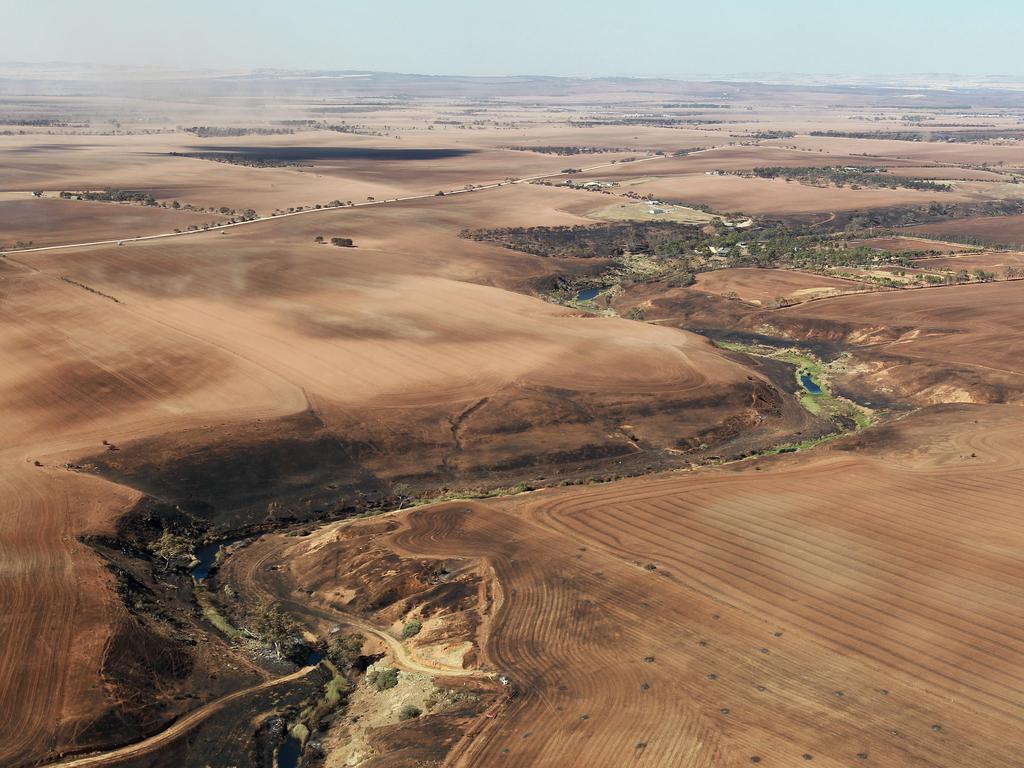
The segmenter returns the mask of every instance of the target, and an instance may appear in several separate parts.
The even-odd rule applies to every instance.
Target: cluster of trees
[[[751,174],[760,178],[783,178],[789,181],[794,179],[807,184],[833,184],[841,187],[849,184],[854,187],[882,187],[894,189],[899,187],[917,190],[932,191],[952,191],[952,186],[937,182],[889,175],[881,168],[825,166],[823,167],[755,167]]]
[[[175,200],[169,204],[165,202],[158,202],[149,192],[112,189],[106,189],[102,191],[85,191],[77,192],[61,191],[58,197],[68,200],[102,201],[124,203],[135,203],[154,207],[158,206],[175,210],[181,210],[216,213],[229,217],[228,223],[233,223],[252,220],[258,218],[257,212],[251,208],[241,211],[227,206],[209,207],[197,206]],[[199,229],[199,225],[189,225],[190,230]],[[35,192],[36,197],[42,196],[43,192]]]
[[[705,238],[696,226],[671,222],[620,222],[603,224],[545,227],[530,227],[466,230],[459,234],[464,238],[497,244],[504,247],[546,257],[613,258],[628,253],[677,253],[691,249]]]
[[[941,275],[924,275],[923,281],[933,285],[951,285],[966,284],[972,282],[991,282],[997,279],[997,274],[980,268],[977,268],[970,272],[966,269],[961,269],[955,272],[951,272]]]
[[[192,133],[201,138],[216,137],[220,138],[229,137],[237,137],[251,135],[270,135],[293,134],[294,130],[290,128],[243,127],[195,126],[182,128],[186,132]]]
[[[386,136],[386,132],[376,131],[364,125],[350,124],[344,121],[339,124],[331,124],[323,123],[316,127],[339,133],[374,136]]]
[[[661,105],[661,108],[668,109],[731,109],[733,105],[705,102],[692,102],[688,103],[666,103]]]
[[[1024,197],[1011,199],[987,200],[975,202],[943,203],[932,201],[926,206],[892,206],[849,213],[838,212],[835,220],[818,228],[834,231],[845,229],[852,232],[858,230],[883,228],[902,227],[916,224],[933,223],[957,219],[987,216],[1012,216],[1024,214]],[[1000,246],[997,240],[967,234],[947,233],[940,234],[934,232],[929,233],[930,237],[961,243],[986,246]]]
[[[761,140],[762,139],[774,139],[793,138],[798,134],[794,131],[782,130],[765,130],[752,133],[750,138]]]
[[[263,603],[251,612],[248,618],[247,625],[249,632],[272,647],[279,658],[291,658],[302,643],[302,625],[289,614],[282,610],[276,603]]]
[[[177,534],[165,528],[160,537],[151,542],[148,546],[149,552],[162,561],[165,569],[177,564],[190,562],[193,556],[193,542],[188,537]]]
[[[924,142],[963,143],[987,143],[995,141],[1019,141],[1024,139],[1024,130],[991,129],[993,130],[934,130],[912,131],[812,131],[811,136]]]
[[[570,119],[568,124],[572,127],[628,126],[668,127],[669,128],[692,125],[717,125],[727,122],[723,119],[697,119],[685,116],[638,116],[615,119],[586,118],[582,119]],[[691,113],[695,115],[700,113]]]
[[[126,190],[121,190],[109,188],[101,191],[87,191],[73,192],[63,191],[59,193],[60,198],[92,201],[125,202],[139,203],[144,205],[155,206],[159,203],[149,192]]]
[[[602,258],[611,262],[599,276],[590,275],[588,286],[596,280],[604,286],[624,282],[662,282],[670,287],[684,287],[693,283],[695,274],[725,266],[790,267],[818,270],[833,267],[872,267],[887,263],[910,268],[924,252],[889,253],[861,245],[850,245],[844,239],[777,224],[741,230],[718,224],[712,229],[674,222],[654,221],[554,227],[510,228],[464,231],[462,237],[498,244],[508,248],[547,257]],[[555,296],[567,299],[575,297],[580,287],[577,281],[567,278],[556,282],[552,289]]]
[[[924,140],[924,134],[914,131],[852,131],[820,130],[810,132],[809,135],[817,137],[844,138],[869,139],[912,141],[918,142]]]
[[[332,237],[330,240],[330,244],[337,247],[355,247],[352,238],[336,237]],[[324,236],[318,235],[314,238],[314,242],[318,244],[323,244],[325,240]]]
[[[5,118],[0,121],[3,125],[8,125],[24,127],[67,127],[72,124],[68,120],[60,118],[25,118],[19,119]],[[88,120],[84,123],[88,126]]]
[[[625,152],[630,150],[619,148],[598,147],[588,146],[553,146],[549,145],[539,146],[526,146],[518,145],[504,147],[504,149],[533,152],[545,154],[551,154],[561,156],[569,156],[587,154]]]

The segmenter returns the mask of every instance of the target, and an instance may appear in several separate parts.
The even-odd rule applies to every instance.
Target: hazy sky
[[[376,70],[436,74],[669,75],[758,72],[877,74],[936,72],[972,74],[1024,74],[1024,60],[1019,53],[1024,21],[1023,0],[766,0],[513,0],[247,0],[0,0],[0,61],[58,61],[233,68],[265,67]]]

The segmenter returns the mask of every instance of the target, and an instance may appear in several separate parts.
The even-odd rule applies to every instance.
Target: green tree
[[[329,641],[328,650],[328,657],[340,668],[344,670],[351,669],[358,660],[362,653],[362,648],[365,642],[365,637],[359,633],[339,634]]]
[[[165,529],[160,537],[148,545],[148,549],[151,553],[164,560],[164,567],[169,567],[176,561],[181,561],[192,558],[192,542],[186,537],[174,534],[169,529]]]
[[[294,649],[301,634],[301,625],[292,617],[281,609],[278,605],[270,603],[264,603],[257,608],[250,617],[249,625],[251,630],[257,637],[270,644],[279,658],[287,657]]]

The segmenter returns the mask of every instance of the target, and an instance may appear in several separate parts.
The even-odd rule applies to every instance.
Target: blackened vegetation
[[[194,660],[192,648],[194,640],[183,642],[181,638],[170,636],[147,622],[131,619],[120,624],[107,646],[101,669],[103,680],[114,692],[119,705],[105,711],[77,741],[80,746],[135,741],[157,732],[167,726],[167,718],[180,708],[176,704],[186,697],[174,694],[174,690],[181,690],[193,670]]]
[[[698,227],[670,222],[624,222],[604,224],[546,227],[532,227],[462,230],[461,237],[478,241],[494,243],[511,249],[546,257],[606,258],[641,252],[679,253],[695,247],[705,239]]]
[[[847,232],[853,234],[871,229],[939,223],[958,219],[991,216],[1016,216],[1024,214],[1024,198],[973,202],[949,203],[932,202],[925,206],[890,207],[857,211],[836,212],[833,220],[816,224],[815,229],[824,232]],[[996,244],[967,235],[950,235],[948,239],[954,242],[982,245]],[[792,226],[799,226],[810,218],[820,217],[816,214],[812,216],[789,216],[781,220]],[[928,234],[928,238],[947,239],[945,235]]]
[[[969,143],[985,143],[1003,141],[1018,142],[1024,140],[1024,129],[952,130],[937,130],[925,129],[916,131],[839,131],[831,130],[810,132],[810,136],[825,137],[867,139],[908,141],[915,142]]]
[[[766,418],[780,418],[783,414],[784,402],[781,393],[776,388],[756,381],[751,387],[749,409],[730,416],[721,422],[703,430],[693,437],[678,440],[676,445],[680,449],[687,451],[696,451],[713,444],[720,444],[738,439],[755,428]],[[821,424],[813,426],[816,435],[835,431],[831,426]]]
[[[765,130],[755,132],[749,135],[749,138],[757,140],[770,140],[792,138],[797,135],[795,131],[781,130]]]
[[[190,730],[188,737],[176,739],[160,750],[117,763],[119,768],[180,768],[184,766],[248,766],[252,768],[276,768],[275,754],[286,736],[288,723],[310,701],[319,696],[330,675],[321,668],[294,682],[256,692],[215,713]],[[309,765],[304,755],[302,765]],[[276,713],[265,718],[267,712]]]
[[[87,466],[106,477],[132,487],[176,507],[222,531],[255,529],[307,519],[337,515],[354,506],[357,496],[363,498],[383,494],[387,487],[363,468],[364,459],[373,450],[366,444],[341,440],[312,415],[304,413],[274,422],[249,425],[233,437],[223,433],[190,433],[173,438],[144,440],[125,446],[115,454],[105,452],[89,460]]]
[[[872,266],[884,263],[913,268],[914,258],[925,254],[913,252],[891,254],[863,246],[851,246],[845,239],[780,222],[768,223],[749,229],[734,229],[719,221],[704,227],[674,222],[656,221],[549,227],[509,228],[462,231],[462,237],[546,257],[588,259],[612,259],[612,264],[599,275],[555,280],[554,295],[562,300],[582,288],[641,282],[666,282],[669,287],[685,287],[693,282],[692,274],[727,267],[788,267],[815,269],[836,266]],[[626,255],[647,254],[653,261],[641,264],[630,262]]]
[[[145,497],[120,520],[115,536],[89,536],[82,540],[104,561],[125,610],[114,625],[101,662],[101,676],[111,704],[75,741],[79,749],[86,750],[137,741],[163,729],[168,723],[201,702],[255,682],[247,673],[224,670],[218,661],[225,649],[215,641],[203,643],[204,652],[196,652],[205,634],[199,629],[191,595],[191,582],[185,570],[189,557],[171,561],[155,555],[152,543],[160,536],[171,532],[185,541],[198,539],[203,529],[183,510]]]
[[[891,175],[881,168],[850,166],[827,166],[825,167],[755,167],[750,174],[758,178],[796,180],[802,183],[821,186],[833,185],[841,187],[849,185],[855,189],[861,187],[886,188],[894,189],[901,188],[925,191],[952,191],[950,184]]]
[[[191,133],[201,138],[216,137],[237,137],[251,135],[270,135],[293,134],[294,128],[240,127],[196,126],[183,128],[184,131]]]
[[[210,146],[206,147],[194,147],[188,152],[169,152],[171,156],[185,157],[258,167],[296,166],[341,160],[415,161],[440,160],[461,157],[471,154],[476,150],[412,148],[324,147],[281,146],[277,147],[239,146]]]
[[[543,145],[541,146],[510,146],[504,147],[504,149],[562,156],[568,156],[589,154],[610,153],[618,153],[632,151],[624,148],[586,146],[557,146]]]
[[[61,280],[65,282],[117,303],[121,303],[120,300],[113,296],[100,291],[85,284],[72,279],[66,276],[61,276]]]
[[[67,127],[73,124],[68,119],[60,118],[20,118],[0,117],[0,125],[5,125],[23,127]]]
[[[716,125],[726,123],[726,119],[710,119],[697,117],[702,112],[692,112],[688,113],[678,113],[674,116],[667,115],[633,116],[617,118],[593,118],[571,119],[568,124],[573,127],[626,126],[638,126],[676,128],[697,125]]]

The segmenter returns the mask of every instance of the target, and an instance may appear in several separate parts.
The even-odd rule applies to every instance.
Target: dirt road
[[[250,220],[212,226],[200,229],[141,236],[118,238],[98,241],[64,244],[12,250],[8,253],[29,253],[70,249],[93,246],[110,245],[186,236],[238,227],[297,216],[336,210],[343,208],[355,208],[385,205],[391,203],[419,200],[436,197],[436,192],[395,198],[369,201],[347,205],[312,208],[270,216],[258,217]],[[493,189],[566,175],[563,171],[553,173],[534,175],[510,181],[496,182],[464,188],[454,189],[444,193],[445,197],[454,195]],[[580,172],[589,172],[618,164],[608,162],[580,169]],[[654,155],[637,159],[630,162],[636,163],[668,158],[672,155]],[[708,151],[713,148],[691,152],[690,155]]]
[[[211,702],[195,710],[173,724],[165,730],[142,741],[106,752],[84,756],[47,764],[53,768],[70,768],[74,767],[104,765],[125,759],[142,756],[167,744],[196,726],[231,703],[255,692],[285,684],[304,677],[317,667],[316,665],[303,668],[286,676],[266,681],[257,685],[238,691]]]

